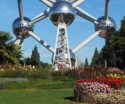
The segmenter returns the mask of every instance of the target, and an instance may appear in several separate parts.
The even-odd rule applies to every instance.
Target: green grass
[[[62,89],[58,90],[60,89],[56,90],[58,89],[54,90],[39,90],[31,89],[27,90],[1,90],[0,93],[0,104],[78,104],[70,100],[70,97],[74,96],[73,95],[73,90],[65,90],[67,89],[61,90]]]

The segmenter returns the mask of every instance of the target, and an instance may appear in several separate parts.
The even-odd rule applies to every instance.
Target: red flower
[[[77,84],[85,82],[96,82],[105,84],[114,88],[119,88],[124,85],[124,81],[122,79],[112,78],[95,78],[91,79],[87,78],[89,79],[83,79],[77,80],[76,84],[77,82]]]

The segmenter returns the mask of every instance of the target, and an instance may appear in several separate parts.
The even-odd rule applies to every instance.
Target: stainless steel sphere
[[[26,17],[25,16],[23,21],[20,20],[20,18],[18,18],[14,21],[12,26],[14,34],[18,37],[25,38],[29,37],[28,31],[33,31],[33,26],[29,26],[28,24],[31,20],[28,18]]]
[[[115,31],[116,29],[116,24],[114,20],[110,17],[109,16],[107,20],[106,21],[103,15],[102,17],[101,17],[97,20],[99,24],[97,24],[95,25],[95,29],[96,31],[101,30],[101,32],[99,36],[102,36],[100,37],[105,38],[108,32],[111,31]]]
[[[75,18],[76,11],[75,10],[72,6],[70,2],[67,0],[58,0],[54,5],[54,6],[50,8],[49,15],[50,15],[50,19],[53,23],[53,24],[57,26],[60,22],[65,22],[67,26],[71,24]]]

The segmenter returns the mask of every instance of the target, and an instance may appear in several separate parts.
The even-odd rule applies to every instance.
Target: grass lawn
[[[71,100],[73,95],[73,90],[63,90],[59,89],[53,90],[40,90],[31,89],[27,90],[1,90],[0,93],[0,104],[78,104],[76,103]]]

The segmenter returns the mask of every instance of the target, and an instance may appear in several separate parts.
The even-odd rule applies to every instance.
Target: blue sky
[[[94,24],[91,23],[84,19],[77,16],[76,16],[75,20],[67,29],[68,31],[69,45],[71,49],[75,48],[78,45],[84,40],[88,37],[95,32],[94,29]],[[4,31],[9,32],[12,36],[14,41],[16,38],[12,31],[12,24],[15,19],[19,16],[17,4],[17,0],[0,0],[0,31]],[[45,41],[53,47],[55,46],[55,42],[56,36],[57,27],[53,25],[49,18],[49,17],[39,22],[34,25],[34,33],[36,34]],[[51,63],[51,59],[52,55],[49,51],[42,46],[31,37],[30,37],[26,39],[25,38],[23,45],[23,53],[25,57],[27,57],[31,56],[32,49],[33,49],[36,44],[37,47],[41,57],[41,61]],[[104,39],[103,39],[98,36],[86,45],[79,51],[76,54],[77,57],[83,62],[84,62],[86,57],[88,58],[90,64],[95,48],[97,47],[99,51],[105,44],[105,43]],[[24,16],[25,16],[31,19],[48,8],[48,7],[37,0],[22,0]],[[86,0],[85,2],[80,5],[80,7],[95,17],[98,18],[104,15],[105,0]],[[109,16],[113,17],[116,22],[117,26],[117,31],[120,27],[120,24],[121,20],[125,14],[125,0],[109,0],[111,1],[110,4]]]

